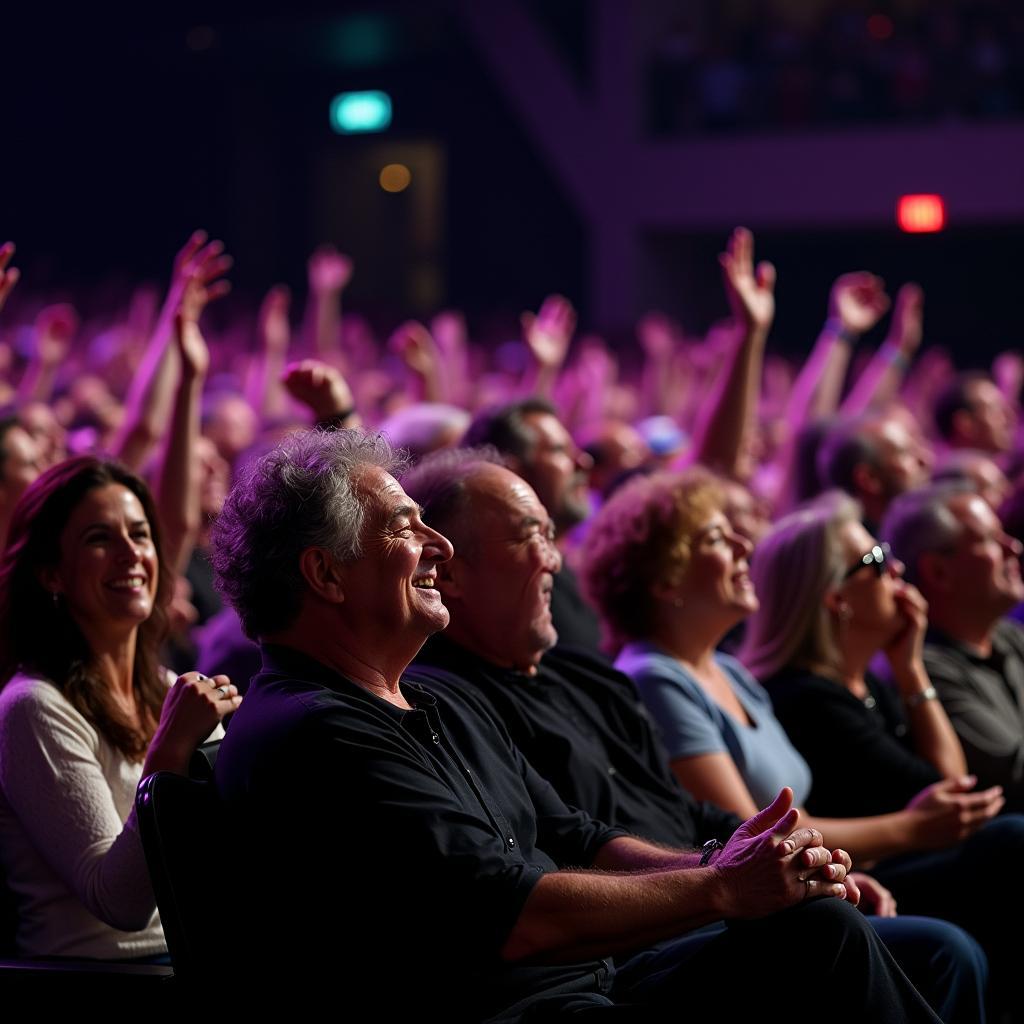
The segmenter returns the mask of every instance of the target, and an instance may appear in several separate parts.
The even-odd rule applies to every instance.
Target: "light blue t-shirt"
[[[796,805],[802,805],[811,790],[811,769],[790,742],[773,712],[769,695],[737,659],[718,653],[714,658],[731,683],[735,695],[753,724],[741,723],[719,706],[680,662],[649,643],[635,642],[624,647],[616,662],[616,668],[631,677],[658,728],[671,760],[713,753],[727,753],[735,763],[756,804],[762,808],[772,801],[783,785],[793,788]]]

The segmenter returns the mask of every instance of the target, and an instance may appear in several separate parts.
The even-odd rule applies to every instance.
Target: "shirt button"
[[[439,744],[439,735],[435,732],[431,732],[431,738],[434,744]]]
[[[512,848],[516,845],[514,837],[508,836],[506,841],[509,847]]]

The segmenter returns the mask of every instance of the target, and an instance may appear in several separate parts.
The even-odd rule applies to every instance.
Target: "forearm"
[[[610,955],[642,947],[722,918],[721,880],[712,867],[679,870],[662,870],[644,874],[616,874],[561,872],[547,874],[536,884],[501,952],[505,961],[534,960],[557,963]]]
[[[918,847],[914,826],[914,819],[906,810],[863,818],[825,818],[808,815],[801,811],[800,826],[814,827],[822,833],[826,845],[831,848],[840,847],[848,852],[856,865],[862,868],[883,858],[910,852]]]
[[[172,344],[172,330],[169,317],[163,313],[155,329],[141,366],[132,383],[126,403],[125,419],[112,445],[111,454],[134,471],[140,470],[153,446],[158,443],[161,435],[160,425],[167,421],[174,398],[175,384],[180,370],[180,356]]]
[[[931,682],[923,666],[918,665],[898,674],[894,673],[898,690],[903,701],[915,752],[930,764],[946,778],[957,778],[967,773],[967,764],[960,741],[940,701],[935,698]]]
[[[163,453],[155,496],[161,523],[165,529],[164,548],[165,562],[176,572],[183,572],[195,538],[198,533],[201,515],[198,480],[192,463],[200,426],[200,403],[204,377],[200,376],[183,375],[178,388],[170,429]]]
[[[745,436],[754,423],[767,332],[754,328],[746,331],[734,352],[730,363],[719,376],[713,393],[702,412],[694,442],[694,460],[729,476],[737,475]]]
[[[28,366],[19,384],[16,401],[19,406],[37,401],[46,403],[50,400],[56,381],[57,369],[55,365],[45,364],[38,360],[33,360]]]
[[[609,841],[600,849],[594,859],[594,867],[604,871],[630,872],[635,871],[648,872],[696,867],[700,861],[701,852],[674,849],[632,836],[620,836]]]
[[[851,347],[847,340],[843,339],[831,321],[827,321],[793,387],[787,415],[791,436],[795,436],[806,421],[833,415],[837,408],[842,387],[851,354]]]
[[[902,354],[897,345],[887,340],[878,350],[855,384],[842,404],[841,411],[844,416],[852,417],[861,415],[871,408],[883,405],[896,395],[902,382],[908,363],[907,357]]]

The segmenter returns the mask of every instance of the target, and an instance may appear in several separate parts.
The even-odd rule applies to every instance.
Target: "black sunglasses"
[[[886,543],[874,545],[871,550],[862,555],[855,564],[848,569],[843,576],[841,582],[844,582],[862,569],[869,566],[873,567],[877,576],[881,577],[885,571],[891,552],[890,546]]]

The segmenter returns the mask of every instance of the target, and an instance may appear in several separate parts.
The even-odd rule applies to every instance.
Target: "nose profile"
[[[451,559],[455,553],[452,543],[442,534],[424,524],[423,529],[425,535],[423,544],[424,550],[424,557],[439,562],[445,562]]]

